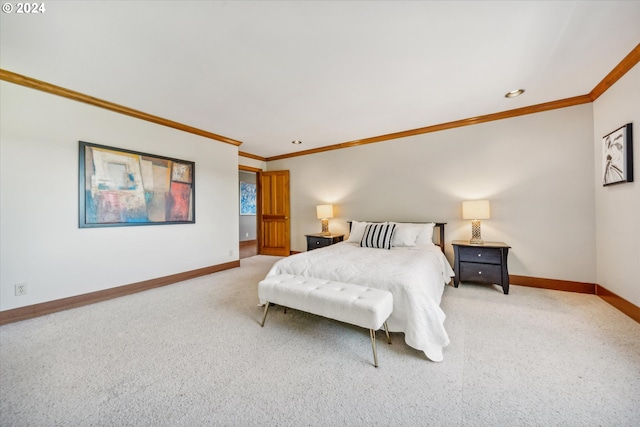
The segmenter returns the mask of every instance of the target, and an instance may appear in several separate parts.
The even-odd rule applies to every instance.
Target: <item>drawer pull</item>
[[[478,257],[481,257],[482,254],[481,255],[479,252]]]
[[[482,271],[479,271],[478,274],[481,275],[482,275]]]
[[[320,241],[316,241],[316,245],[319,245],[320,243]]]

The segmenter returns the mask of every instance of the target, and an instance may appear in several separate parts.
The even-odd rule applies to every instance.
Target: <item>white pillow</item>
[[[351,228],[349,237],[346,242],[360,243],[364,234],[365,229],[367,222],[353,221],[351,223]]]
[[[386,249],[391,249],[391,243],[393,234],[396,227],[395,223],[367,223],[364,234],[360,243],[361,247]]]
[[[421,230],[418,235],[415,243],[418,245],[433,244],[433,235],[435,223],[429,223],[425,224],[418,224],[421,226]]]
[[[415,246],[417,238],[419,234],[423,228],[421,224],[405,223],[394,223],[396,226],[395,231],[393,235],[392,242],[392,246],[397,247],[411,247]]]

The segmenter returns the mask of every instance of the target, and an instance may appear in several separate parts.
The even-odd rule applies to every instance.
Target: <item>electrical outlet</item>
[[[229,256],[233,256],[233,250],[229,250]]]
[[[15,296],[19,296],[26,295],[27,293],[27,283],[17,283],[19,284],[15,284]]]
[[[249,233],[247,233],[249,232],[245,233],[245,237],[249,237]]]

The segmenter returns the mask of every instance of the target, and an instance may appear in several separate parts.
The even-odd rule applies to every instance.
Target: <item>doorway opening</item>
[[[257,219],[257,215],[258,187],[257,182],[258,174],[256,171],[240,169],[239,174],[239,187],[241,202],[239,225],[239,258],[241,259],[250,257],[258,254]]]
[[[250,183],[255,182],[255,193],[252,212],[242,205],[243,194],[239,195],[241,203],[240,210],[239,251],[240,259],[255,255],[290,256],[290,229],[289,170],[269,171],[265,172],[262,169],[239,165],[239,187],[251,188]]]

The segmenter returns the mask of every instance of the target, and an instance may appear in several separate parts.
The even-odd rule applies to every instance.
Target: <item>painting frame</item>
[[[603,186],[607,186],[617,184],[629,182],[633,182],[633,140],[632,123],[628,123],[602,137],[602,172]]]
[[[195,162],[126,149],[79,141],[79,228],[190,224],[195,224]]]
[[[240,181],[240,215],[244,216],[255,215],[257,214],[257,187],[256,183]]]

